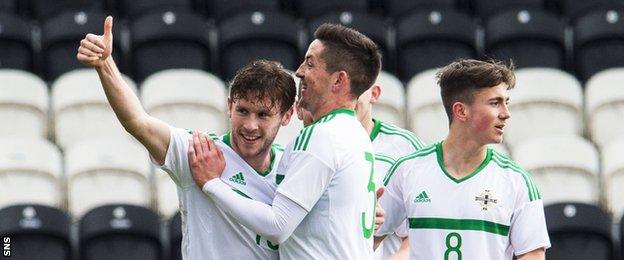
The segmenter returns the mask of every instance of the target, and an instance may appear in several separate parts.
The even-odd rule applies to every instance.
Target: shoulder
[[[381,121],[380,120],[380,125],[379,132],[380,134],[389,137],[387,138],[392,138],[394,143],[398,145],[405,145],[409,147],[414,150],[419,150],[425,147],[424,143],[410,131],[399,127],[395,125]]]
[[[492,153],[491,160],[498,169],[496,170],[499,172],[510,175],[509,177],[517,183],[519,183],[522,190],[526,190],[530,201],[541,199],[541,196],[538,189],[536,184],[532,180],[531,174],[524,169],[517,163],[505,155],[492,149]]]
[[[400,158],[395,162],[389,170],[383,181],[386,186],[392,177],[398,172],[402,172],[402,169],[413,169],[430,161],[430,156],[436,156],[437,144],[433,144],[411,153]]]

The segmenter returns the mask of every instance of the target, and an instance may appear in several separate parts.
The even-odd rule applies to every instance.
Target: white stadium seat
[[[20,137],[45,138],[47,134],[49,95],[48,89],[44,81],[32,73],[24,71],[9,69],[0,69],[0,103],[0,118],[3,118],[4,123],[0,124],[0,137],[6,137],[11,136]]]
[[[378,101],[374,106],[372,110],[373,117],[385,122],[393,124],[400,127],[405,127],[405,90],[403,85],[400,80],[390,73],[381,70],[375,84],[381,86],[381,94]]]
[[[158,72],[151,75],[142,83],[141,88],[142,103],[149,114],[164,121],[173,126],[201,131],[209,131],[220,135],[228,129],[226,109],[227,89],[225,83],[215,76],[205,71],[190,69],[171,69]]]
[[[590,203],[597,203],[599,199],[599,157],[598,152],[592,143],[576,135],[559,135],[555,136],[540,137],[526,140],[512,147],[512,153],[516,162],[531,174],[533,179],[538,187],[545,204],[568,201]]]
[[[68,72],[59,77],[52,85],[52,105],[54,112],[54,116],[56,143],[62,148],[66,148],[79,141],[96,138],[122,138],[133,139],[130,135],[126,133],[109,105],[98,77],[97,73],[91,69],[80,69]],[[136,86],[130,79],[124,76],[124,78],[132,90],[136,92]]]
[[[66,149],[65,160],[68,189],[68,196],[69,210],[76,216],[80,216],[87,211],[97,206],[113,203],[124,203],[147,206],[151,203],[149,177],[150,167],[149,158],[146,150],[139,144],[135,142],[130,142],[125,139],[96,139],[82,141],[71,146]]]
[[[511,147],[531,138],[548,135],[583,135],[583,97],[581,84],[575,77],[561,70],[546,68],[525,68],[516,71],[516,87],[510,91],[510,107],[511,117],[505,130],[505,142]]]
[[[622,83],[624,80],[624,68],[615,68],[603,71],[596,74],[587,81],[585,90],[586,106],[586,115],[588,119],[588,127],[592,140],[599,146],[607,145],[610,141],[624,137],[624,89]]]
[[[438,141],[444,138],[448,133],[448,118],[443,106],[440,94],[440,88],[437,83],[435,76],[437,69],[432,69],[420,73],[414,76],[407,84],[407,113],[409,116],[409,129],[425,143],[430,144]]]
[[[45,139],[41,138],[24,138],[12,137],[0,139],[0,208],[13,204],[22,203],[35,203],[58,207],[64,206],[63,199],[64,199],[62,187],[62,163],[61,154],[59,150],[56,146]]]
[[[619,138],[621,139],[614,140],[605,145],[601,150],[602,160],[602,169],[604,181],[605,193],[609,208],[611,209],[615,216],[620,217],[624,212],[624,196],[622,196],[622,189],[624,186],[624,138]]]
[[[179,209],[179,203],[176,184],[174,182],[165,171],[154,167],[154,178],[156,193],[156,197],[157,207],[160,214],[168,218],[174,215]]]

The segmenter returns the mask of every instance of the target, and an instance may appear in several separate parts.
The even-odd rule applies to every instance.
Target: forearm
[[[226,184],[219,179],[214,179],[204,184],[203,191],[213,199],[219,208],[223,210],[229,215],[233,217],[241,224],[262,236],[273,242],[282,243],[292,234],[294,230],[308,213],[305,209],[286,197],[278,193],[273,201],[273,205],[269,205],[250,199],[245,198],[236,193]]]
[[[539,248],[537,249],[532,251],[521,255],[517,256],[517,260],[544,260],[545,258],[545,251],[543,248]]]

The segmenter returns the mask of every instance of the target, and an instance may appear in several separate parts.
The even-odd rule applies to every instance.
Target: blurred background
[[[164,172],[151,166],[146,150],[124,131],[106,101],[96,73],[81,66],[75,58],[79,42],[87,33],[102,34],[105,16],[114,15],[114,58],[129,84],[136,92],[148,113],[178,127],[222,133],[228,130],[226,111],[227,83],[245,63],[261,58],[279,61],[292,72],[298,67],[317,26],[325,22],[339,23],[356,29],[373,39],[383,52],[383,70],[377,81],[383,92],[372,113],[378,119],[404,127],[430,145],[446,136],[448,124],[434,76],[436,69],[458,58],[501,59],[517,66],[517,85],[511,92],[511,112],[504,143],[493,148],[508,155],[533,175],[546,206],[546,218],[553,247],[547,251],[547,259],[624,259],[623,241],[624,181],[624,0],[205,0],[0,0],[0,162],[0,236],[10,236],[12,259],[180,259],[181,226],[175,185]],[[276,142],[286,145],[303,125],[294,119],[279,132]]]

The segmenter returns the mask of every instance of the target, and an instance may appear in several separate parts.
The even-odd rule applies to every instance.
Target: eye
[[[266,112],[262,112],[258,113],[258,116],[262,118],[265,118],[269,116],[270,115]]]
[[[248,113],[249,112],[245,109],[239,108],[238,110],[237,108],[237,112],[242,115],[247,115]]]

